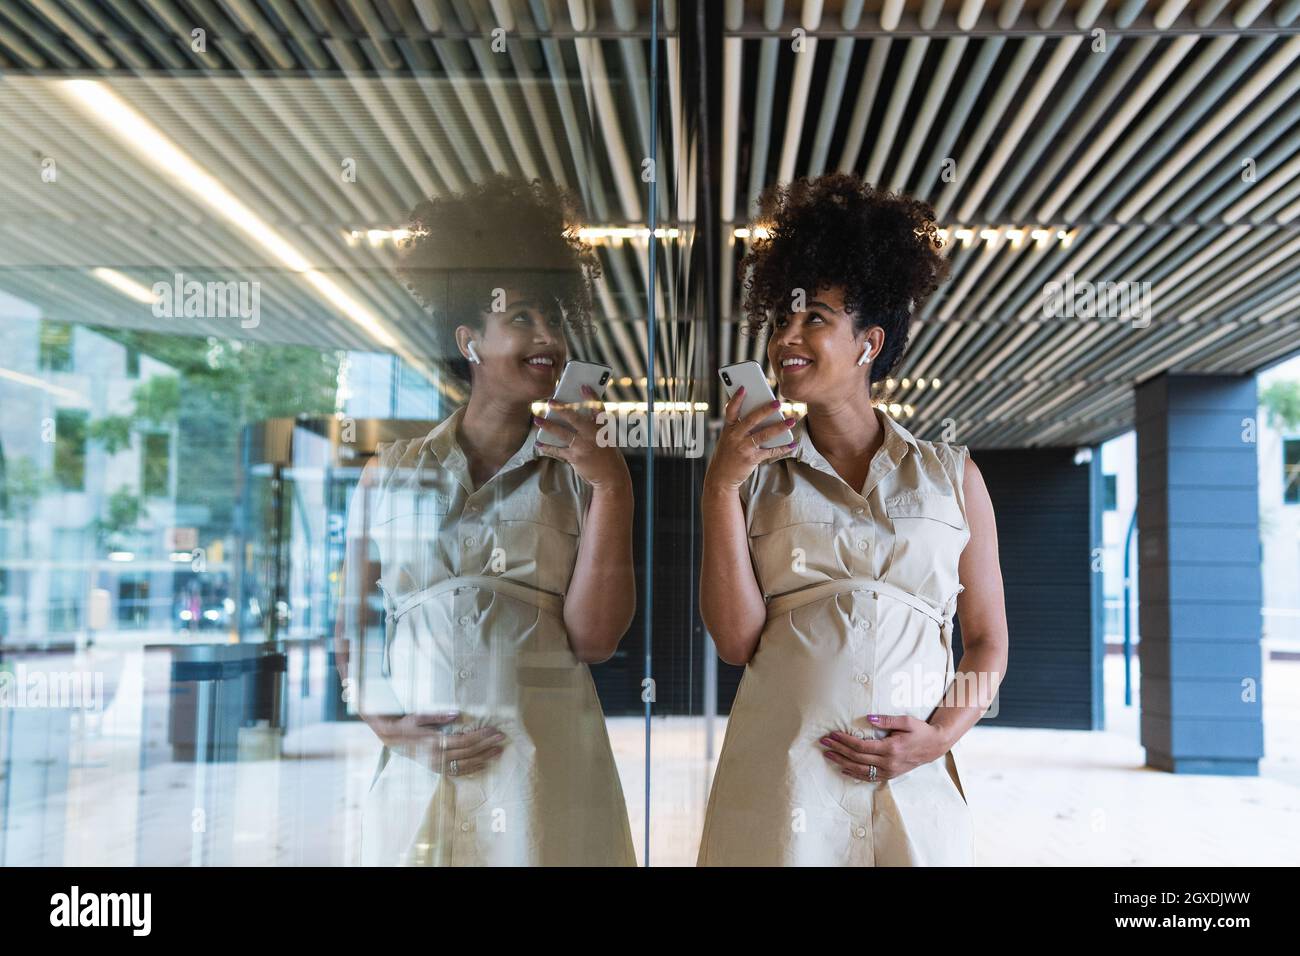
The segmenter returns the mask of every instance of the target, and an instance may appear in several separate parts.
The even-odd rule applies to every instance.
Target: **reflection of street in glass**
[[[345,604],[361,609],[360,596],[380,591],[386,624],[375,670],[365,641],[357,641],[359,713],[384,746],[368,792],[361,841],[367,863],[412,865],[633,864],[634,860],[626,808],[588,664],[609,658],[627,628],[635,603],[631,556],[631,479],[618,447],[599,444],[594,408],[549,405],[546,418],[532,408],[552,395],[568,355],[564,329],[589,322],[591,252],[560,229],[574,215],[573,198],[547,186],[497,177],[460,196],[431,200],[416,207],[401,266],[404,275],[469,388],[469,399],[421,438],[383,444],[363,472],[349,510]],[[565,437],[560,445],[537,441],[542,431]],[[509,286],[498,285],[504,263],[510,262]],[[354,617],[356,634],[365,634],[365,620]]]

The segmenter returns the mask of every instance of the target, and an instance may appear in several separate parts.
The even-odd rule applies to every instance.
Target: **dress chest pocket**
[[[558,593],[567,591],[580,539],[580,526],[576,503],[569,495],[545,494],[538,492],[514,493],[500,503],[495,512],[495,527],[494,571],[511,570],[519,572],[510,574],[533,586]]]
[[[957,585],[958,560],[970,536],[965,517],[955,497],[937,492],[909,491],[886,499],[886,512],[894,528],[894,544],[886,577],[892,582],[941,602]]]
[[[817,495],[801,494],[792,496],[762,496],[751,501],[749,527],[751,550],[759,576],[761,589],[767,594],[778,594],[804,586],[825,577],[823,570],[828,558],[833,538],[834,510],[830,502]]]
[[[425,515],[444,516],[449,512],[449,498],[445,492],[428,490],[414,491],[402,489],[387,492],[378,503],[371,520],[372,526],[376,527],[404,519],[413,521],[416,517]]]
[[[395,594],[422,586],[425,578],[431,573],[429,562],[429,549],[449,520],[450,499],[443,491],[397,489],[387,492],[378,500],[370,517],[369,536],[378,548],[383,560],[383,575],[391,584]]]
[[[902,518],[919,518],[939,522],[960,531],[966,529],[966,520],[954,496],[935,492],[908,491],[891,497],[886,500],[886,510],[891,519]]]

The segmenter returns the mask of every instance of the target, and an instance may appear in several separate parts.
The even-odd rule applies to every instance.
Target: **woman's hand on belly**
[[[905,715],[874,715],[877,719],[872,722],[878,727],[889,732],[886,737],[879,739],[862,739],[840,731],[832,731],[820,739],[825,757],[840,767],[845,775],[869,781],[872,766],[877,767],[875,780],[894,779],[920,766],[937,760],[951,748],[951,743],[943,731],[924,721]]]
[[[398,716],[362,715],[362,718],[388,748],[426,767],[434,773],[464,776],[480,770],[499,757],[506,737],[493,725],[462,733],[444,733],[443,727],[455,721],[460,715],[456,713],[434,714],[410,714]]]

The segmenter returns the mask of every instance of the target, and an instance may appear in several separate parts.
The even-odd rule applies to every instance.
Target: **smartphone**
[[[718,369],[729,401],[739,387],[745,387],[745,394],[740,411],[742,417],[764,405],[770,405],[776,398],[759,364],[753,361],[746,361]],[[761,447],[770,449],[789,444],[794,440],[793,432],[787,428],[784,432],[762,443]],[[763,427],[783,421],[785,417],[778,407],[759,424]]]
[[[566,363],[552,398],[560,403],[578,403],[587,400],[582,391],[582,385],[590,386],[598,398],[602,397],[612,375],[612,368],[603,365],[575,360],[571,360]],[[563,436],[556,436],[544,430],[540,430],[536,441],[548,444],[560,446],[567,444]],[[549,405],[542,417],[550,418],[550,410]]]

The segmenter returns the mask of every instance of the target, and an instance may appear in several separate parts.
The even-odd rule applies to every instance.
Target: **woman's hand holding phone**
[[[631,487],[631,479],[628,467],[617,445],[600,443],[597,416],[603,407],[596,392],[589,386],[583,385],[581,391],[585,398],[585,402],[568,404],[550,400],[550,418],[534,416],[534,423],[541,429],[562,438],[564,445],[553,445],[539,442],[536,446],[540,453],[569,462],[579,477],[597,489]]]
[[[705,486],[717,491],[735,491],[744,483],[760,463],[786,454],[797,445],[797,441],[770,449],[761,447],[762,443],[780,435],[796,422],[795,417],[787,418],[764,427],[759,426],[781,403],[777,400],[753,410],[746,416],[739,416],[745,393],[744,386],[739,386],[724,408],[724,424],[705,478]]]

